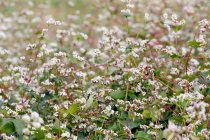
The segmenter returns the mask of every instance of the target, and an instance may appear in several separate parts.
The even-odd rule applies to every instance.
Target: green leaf
[[[22,120],[18,119],[13,119],[12,121],[15,127],[15,129],[18,135],[21,136],[22,135],[22,131],[24,127],[24,122]]]
[[[201,43],[194,40],[192,41],[190,41],[188,45],[191,47],[195,48],[199,47]]]
[[[135,93],[133,93],[135,92],[130,90],[128,91],[128,95],[131,99],[135,99],[136,97]]]
[[[122,114],[118,117],[121,119],[127,119],[128,117],[128,112],[124,112],[126,111],[120,113]]]
[[[4,127],[1,128],[1,132],[6,133],[11,133],[15,132],[15,126],[13,122],[11,121],[9,122],[8,122],[2,126]]]
[[[56,119],[53,125],[52,130],[54,133],[59,134],[60,131],[61,133],[61,129],[59,127],[59,121],[56,117]]]
[[[111,123],[108,125],[108,129],[111,130],[115,131],[119,130],[119,127],[116,122],[115,123]]]
[[[119,90],[115,90],[111,92],[110,95],[113,99],[123,99],[125,96],[125,91]]]
[[[82,132],[81,131],[78,135],[78,140],[86,140],[85,134]]]
[[[138,131],[135,136],[135,138],[142,140],[152,140],[152,139],[147,133],[142,131]]]
[[[4,119],[0,118],[0,128],[3,123],[3,120]]]
[[[130,127],[131,129],[139,127],[140,123],[141,124],[140,120],[136,120],[132,121],[132,123],[130,125]]]
[[[171,111],[167,111],[166,115],[163,117],[163,120],[166,121],[170,119],[173,115],[173,112]]]
[[[93,95],[90,95],[89,99],[87,101],[86,105],[86,109],[87,109],[92,106],[93,102]]]
[[[117,83],[113,83],[111,86],[112,89],[115,90],[121,86]]]
[[[73,104],[73,106],[72,104],[68,110],[68,113],[71,114],[75,114],[79,109],[79,104]]]
[[[149,110],[144,110],[142,114],[144,118],[148,119],[151,118],[151,115]]]
[[[56,117],[56,119],[53,125],[53,128],[59,128],[59,121]]]
[[[42,33],[42,31],[40,30],[38,30],[34,33],[37,35],[41,35]]]
[[[62,109],[61,112],[73,115],[77,113],[79,109],[79,104],[72,104],[68,109],[64,111]]]
[[[40,41],[44,40],[44,36],[40,36],[39,39]]]
[[[37,139],[40,140],[45,138],[45,132],[43,130],[39,129],[37,129],[34,134]]]
[[[170,58],[179,58],[181,57],[176,54],[174,54],[170,56],[172,57]]]
[[[160,76],[161,69],[160,68],[156,68],[158,69],[155,69],[154,75],[156,76]]]
[[[179,26],[174,26],[173,29],[175,32],[179,31],[185,26],[181,25],[177,25]]]
[[[210,102],[210,95],[207,95],[204,99],[205,102]]]
[[[153,121],[157,121],[158,119],[161,115],[161,113],[159,109],[155,108],[154,107],[151,111],[150,115]]]
[[[208,127],[208,122],[204,122],[206,123],[203,123],[197,126],[196,127],[195,131],[198,133],[199,132],[203,129]]]
[[[127,54],[131,52],[132,52],[132,48],[133,47],[130,46],[126,47],[125,52]]]
[[[184,120],[184,118],[183,117],[179,115],[180,116],[173,116],[171,119],[178,123],[182,124]]]

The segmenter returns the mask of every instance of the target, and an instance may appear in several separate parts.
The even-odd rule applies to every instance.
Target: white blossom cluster
[[[55,0],[47,1],[30,0],[26,1],[0,1],[0,139],[7,140],[81,140],[85,139],[90,140],[129,140],[133,139],[146,140],[164,139],[169,140],[209,140],[210,134],[209,120],[210,116],[209,104],[210,100],[210,67],[209,32],[210,26],[208,1],[204,0],[97,0],[80,1],[78,0],[60,1]]]

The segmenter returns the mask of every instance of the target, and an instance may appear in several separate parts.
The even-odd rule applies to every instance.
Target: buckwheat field
[[[0,140],[210,140],[210,44],[210,0],[204,0],[0,0]]]

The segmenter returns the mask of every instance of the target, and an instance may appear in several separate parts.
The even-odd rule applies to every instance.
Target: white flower
[[[177,21],[177,15],[176,14],[172,14],[171,18],[173,21]]]
[[[39,121],[39,114],[36,112],[32,112],[31,115],[31,119],[35,121]]]
[[[73,140],[77,140],[77,136],[71,135],[71,139]]]
[[[26,114],[22,116],[22,120],[26,123],[30,123],[30,116]]]
[[[51,18],[50,18],[45,22],[49,25],[61,25],[62,24],[61,21],[56,21],[55,19]]]
[[[37,129],[38,128],[42,127],[41,126],[40,122],[32,122],[32,126]]]
[[[114,110],[112,110],[110,105],[108,105],[105,110],[104,110],[101,112],[109,116],[113,114],[114,114]]]
[[[42,125],[44,122],[44,120],[40,117],[39,116],[38,123],[39,121]]]
[[[62,137],[70,138],[70,133],[66,131],[67,132],[62,133],[61,136]]]
[[[179,74],[179,69],[175,68],[171,68],[170,74],[177,75]]]
[[[199,61],[195,59],[191,59],[189,63],[194,66],[198,66],[199,65]]]
[[[145,13],[144,18],[146,18],[144,19],[148,21],[152,18],[151,17],[149,13]]]
[[[48,138],[52,138],[52,135],[49,133],[47,133],[46,136]]]
[[[125,9],[121,10],[121,12],[122,13],[126,16],[131,16],[132,14],[130,9]]]
[[[25,128],[22,130],[23,134],[28,135],[30,135],[30,132],[28,128]]]
[[[170,130],[173,132],[180,132],[181,130],[181,128],[180,127],[175,125],[172,121],[169,121],[168,128]]]

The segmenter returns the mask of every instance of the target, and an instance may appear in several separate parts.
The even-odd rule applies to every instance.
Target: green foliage
[[[154,75],[156,76],[160,76],[161,70],[162,69],[158,68],[156,69],[155,70]]]
[[[117,100],[118,99],[124,99],[125,97],[126,92],[122,90],[114,90],[114,91],[110,93],[110,95],[112,98]]]
[[[174,26],[173,29],[176,33],[177,32],[183,29],[184,25],[177,25],[179,26]]]
[[[22,135],[22,131],[25,126],[24,127],[24,123],[23,121],[19,119],[5,118],[0,118],[0,132],[3,133],[11,134],[15,134],[19,137],[22,137],[23,133]]]
[[[208,37],[209,24],[207,4],[198,0],[189,6],[189,2],[180,1],[144,0],[140,1],[125,0],[121,1],[117,0],[27,0],[20,1],[9,0],[1,0],[0,5],[0,107],[0,139],[10,139],[5,137],[14,137],[19,140],[64,140],[73,139],[84,140],[88,139],[93,140],[111,139],[116,140],[145,140],[180,139],[180,137],[187,136],[182,139],[202,140],[208,139],[209,120],[208,120],[210,96],[210,81]],[[190,132],[185,130],[192,126]]]
[[[41,140],[45,138],[45,132],[43,130],[39,129],[37,129],[32,136],[31,135],[29,139],[32,140]]]
[[[73,104],[66,110],[61,110],[61,113],[65,113],[69,115],[75,115],[79,110],[79,104]]]
[[[188,45],[191,46],[189,47],[198,48],[199,47],[201,43],[194,40],[192,41],[190,41]]]
[[[135,136],[135,138],[143,140],[152,140],[154,139],[150,137],[152,136],[149,136],[146,132],[142,131],[138,131]]]

